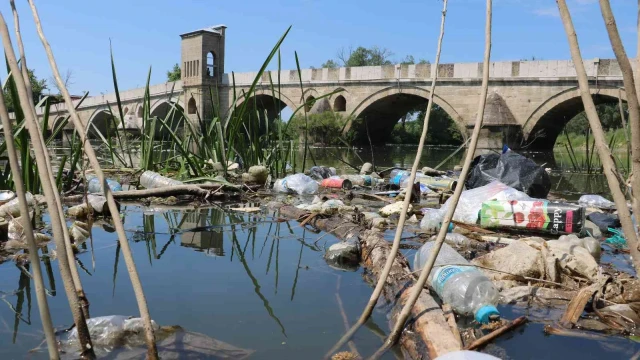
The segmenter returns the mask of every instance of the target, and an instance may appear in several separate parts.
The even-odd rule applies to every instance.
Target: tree
[[[38,79],[35,75],[33,69],[28,69],[29,78],[31,84],[34,103],[37,103],[44,91],[48,89],[47,80],[45,79]],[[5,103],[9,112],[14,112],[14,104],[13,99],[9,90],[5,89],[4,91]]]
[[[172,82],[177,81],[181,79],[181,69],[178,63],[176,63],[170,71],[167,71],[167,81]]]
[[[330,59],[321,65],[321,68],[328,68],[332,69],[340,67],[339,66],[334,60]]]
[[[376,46],[369,48],[365,48],[361,46],[354,50],[351,48],[347,51],[343,48],[338,52],[337,57],[346,67],[369,66],[391,65],[390,57],[394,54],[391,51],[385,48],[380,48]]]

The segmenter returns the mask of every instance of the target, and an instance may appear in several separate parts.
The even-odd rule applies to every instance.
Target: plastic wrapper
[[[183,185],[183,182],[172,179],[161,175],[155,172],[150,171],[146,171],[141,174],[140,179],[139,178],[140,185],[148,189],[179,185]]]
[[[512,151],[508,151],[501,155],[493,153],[477,156],[472,163],[472,168],[465,184],[468,189],[474,189],[485,185],[497,180],[517,190],[524,192],[528,195],[535,198],[546,198],[549,192],[551,185],[551,181],[549,176],[543,167],[539,166],[532,160]]]
[[[610,201],[603,197],[599,195],[587,194],[589,195],[582,195],[579,200],[579,204],[588,207],[592,207],[604,209],[615,209],[616,207],[614,202]]]
[[[300,173],[288,176],[283,179],[278,179],[275,181],[274,188],[275,191],[283,193],[296,193],[302,195],[308,195],[317,193],[318,189],[318,183],[310,177]]]

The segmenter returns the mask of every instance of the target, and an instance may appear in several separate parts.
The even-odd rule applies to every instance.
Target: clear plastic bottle
[[[487,323],[493,316],[500,316],[495,305],[500,297],[491,280],[475,267],[461,265],[469,262],[449,245],[443,243],[433,268],[428,279],[429,285],[438,295],[443,302],[451,305],[454,311],[461,315],[473,315],[478,322]],[[426,242],[415,255],[414,266],[418,271],[425,265],[436,242]]]
[[[164,187],[180,185],[183,185],[183,182],[166,177],[163,176],[158,173],[150,171],[146,171],[141,174],[139,181],[140,185],[148,189]]]
[[[87,185],[87,189],[88,193],[96,193],[103,194],[103,188],[101,183],[97,176],[93,175],[86,175]],[[107,184],[112,192],[122,191],[122,187],[120,183],[114,180],[110,179],[106,179]]]
[[[390,183],[391,184],[399,186],[403,186],[401,185],[406,182],[404,181],[410,177],[411,171],[398,169],[393,169],[389,175]]]

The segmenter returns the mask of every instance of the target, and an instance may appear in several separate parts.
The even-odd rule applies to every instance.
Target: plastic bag
[[[452,220],[454,220],[470,224],[477,223],[480,210],[484,201],[491,200],[532,200],[529,196],[523,192],[517,190],[498,181],[494,181],[486,185],[470,190],[464,191],[461,195]],[[451,203],[451,198],[444,203],[440,210],[441,214],[441,222],[444,217],[444,215]]]
[[[497,180],[517,190],[522,191],[531,197],[544,199],[549,192],[551,185],[550,177],[543,167],[537,165],[533,160],[512,151],[508,151],[501,155],[493,153],[477,156],[472,163],[472,169],[465,184],[468,189],[474,189]]]
[[[591,195],[585,195],[581,196],[579,200],[579,204],[588,207],[593,207],[605,209],[615,209],[616,207],[614,202],[610,201],[603,197],[599,195],[595,195],[589,194]]]
[[[619,218],[615,215],[601,213],[597,212],[594,212],[587,215],[587,219],[592,222],[597,226],[598,226],[602,233],[607,233],[609,228],[617,228],[622,227]]]
[[[143,324],[142,319],[119,315],[113,315],[111,316],[106,316],[91,318],[87,320],[87,324],[92,341],[95,346],[115,346],[119,345],[125,340],[131,337],[132,333],[139,333],[143,332]],[[70,331],[67,341],[71,344],[78,343],[77,327]],[[156,331],[159,327],[152,319],[152,326]]]
[[[278,179],[275,181],[274,188],[275,191],[283,193],[295,193],[303,195],[306,194],[313,194],[317,193],[318,189],[318,183],[310,177],[300,173],[288,176],[283,179]]]

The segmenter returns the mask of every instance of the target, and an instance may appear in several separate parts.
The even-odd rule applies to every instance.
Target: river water
[[[338,240],[331,235],[311,233],[296,222],[277,222],[272,212],[251,215],[225,210],[227,204],[206,209],[175,209],[158,206],[125,205],[122,209],[124,222],[153,319],[161,325],[179,325],[188,330],[201,333],[240,348],[254,350],[251,359],[279,359],[320,358],[345,331],[339,303],[351,324],[355,321],[369,298],[372,288],[363,278],[364,271],[344,272],[329,267],[322,258],[325,248]],[[91,305],[91,316],[120,315],[137,315],[137,306],[113,229],[107,224],[95,223],[92,232],[92,242],[86,242],[78,256],[83,284]],[[544,314],[559,318],[553,311],[537,309],[533,315],[539,320],[501,337],[485,350],[503,358],[525,359],[608,358],[629,358],[640,349],[636,342],[618,336],[594,340],[543,335]],[[46,358],[33,284],[10,260],[0,265],[0,359]],[[602,175],[583,175],[554,171],[552,178],[554,191],[573,200],[583,193],[608,193]],[[49,302],[54,324],[60,329],[71,326],[72,319],[58,272],[58,261],[45,262],[45,284],[50,293]],[[360,353],[366,356],[379,347],[388,331],[385,304],[380,304],[369,323],[355,335],[354,341]],[[340,172],[353,172],[342,161],[355,164],[371,160],[371,152],[365,149],[355,152],[344,149],[314,149],[314,158],[319,164],[336,166]],[[415,155],[415,147],[389,147],[374,148],[374,159],[378,167],[410,167]],[[422,165],[435,167],[455,149],[427,148],[423,156]],[[500,307],[504,317],[511,318],[532,313],[522,308]],[[463,151],[449,159],[443,168],[449,168],[462,162]],[[549,154],[529,154],[540,163],[549,163]],[[397,351],[386,354],[385,358],[392,359],[401,355]],[[411,260],[415,250],[404,250]],[[47,225],[46,215],[41,220]]]

